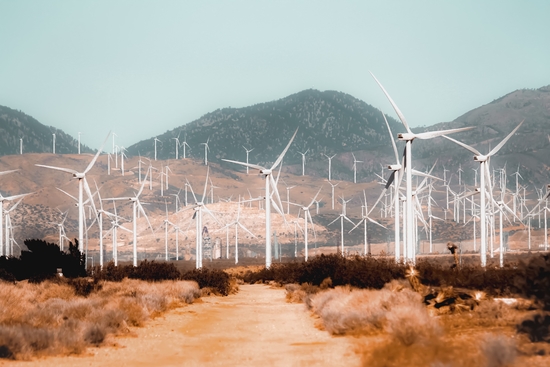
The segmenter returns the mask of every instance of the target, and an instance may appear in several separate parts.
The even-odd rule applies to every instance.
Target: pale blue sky
[[[47,125],[58,127],[75,136],[81,130],[83,143],[96,148],[111,128],[119,135],[119,144],[127,146],[196,119],[217,108],[246,106],[281,98],[305,89],[336,90],[350,94],[394,116],[393,110],[369,74],[369,70],[375,74],[395,100],[412,126],[428,125],[449,120],[516,89],[535,88],[550,84],[550,1],[181,1],[0,1],[0,104],[23,111]]]

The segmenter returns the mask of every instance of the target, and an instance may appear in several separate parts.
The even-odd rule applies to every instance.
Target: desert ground
[[[241,285],[238,294],[226,297],[210,296],[188,306],[176,309],[147,323],[146,327],[133,329],[133,336],[112,338],[110,345],[97,348],[89,348],[83,355],[75,356],[48,357],[30,361],[1,361],[2,366],[48,367],[79,366],[231,366],[271,366],[360,365],[360,357],[357,347],[358,339],[353,337],[335,337],[315,326],[315,320],[306,310],[304,304],[286,303],[284,288],[272,288],[266,285]]]

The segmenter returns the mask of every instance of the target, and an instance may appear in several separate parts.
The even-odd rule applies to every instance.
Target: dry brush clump
[[[128,279],[118,282],[105,282],[100,289],[85,297],[77,295],[74,287],[65,282],[53,282],[47,281],[37,284],[22,282],[15,284],[3,282],[0,294],[0,357],[15,359],[28,359],[34,356],[81,353],[88,346],[104,344],[111,335],[129,332],[128,326],[142,326],[146,320],[161,314],[169,309],[185,303],[190,303],[200,295],[198,286],[195,282],[185,281],[170,281],[151,283]]]

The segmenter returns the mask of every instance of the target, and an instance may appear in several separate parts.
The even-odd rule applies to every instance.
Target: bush
[[[197,282],[200,288],[210,288],[221,295],[226,296],[231,292],[230,278],[228,274],[221,270],[211,270],[207,268],[202,268],[200,269],[195,269],[182,274],[181,279],[186,280],[192,280]]]
[[[51,279],[56,276],[58,267],[63,269],[63,275],[68,278],[72,278],[86,276],[85,263],[84,255],[82,255],[78,249],[78,243],[75,239],[75,244],[69,243],[69,249],[65,252],[60,251],[58,245],[39,240],[25,240],[25,244],[28,249],[21,252],[20,258],[0,258],[0,278],[8,281],[29,279],[32,282],[41,282],[47,279]]]

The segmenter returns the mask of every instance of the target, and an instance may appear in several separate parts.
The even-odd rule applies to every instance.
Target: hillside
[[[23,138],[23,153],[51,153],[53,149],[53,138],[52,134],[55,134],[56,142],[56,153],[61,154],[78,153],[78,141],[64,132],[51,126],[49,127],[42,124],[32,117],[22,112],[4,106],[0,106],[0,155],[20,154],[20,139]],[[81,145],[81,152],[91,152],[92,150],[84,145]]]
[[[224,108],[205,115],[199,119],[157,136],[163,145],[157,142],[157,158],[162,159],[175,158],[175,138],[179,137],[181,143],[185,139],[190,146],[187,150],[187,155],[199,159],[204,159],[204,146],[199,144],[209,141],[210,150],[208,156],[208,161],[219,162],[224,158],[245,161],[246,153],[244,148],[253,149],[248,160],[252,163],[271,163],[282,150],[296,129],[300,129],[291,148],[285,158],[285,166],[294,165],[292,172],[301,173],[301,153],[308,151],[306,155],[306,162],[322,162],[320,166],[315,164],[306,172],[318,175],[321,168],[326,171],[327,160],[322,153],[331,156],[338,153],[333,162],[333,178],[351,180],[353,159],[351,153],[354,152],[358,160],[362,160],[361,169],[363,177],[379,171],[379,158],[391,153],[389,135],[380,111],[364,102],[344,93],[331,91],[306,90],[278,100],[243,108]],[[128,152],[133,155],[155,156],[153,137],[128,147]],[[394,119],[389,118],[390,124],[395,130],[399,125]],[[184,155],[180,147],[180,156]]]

